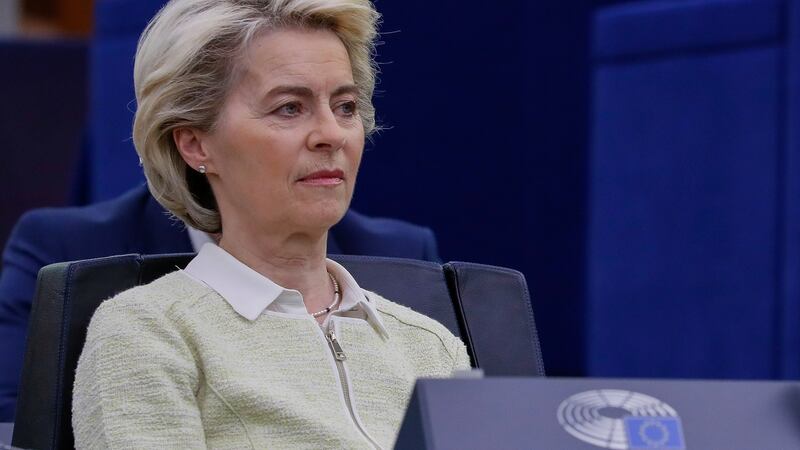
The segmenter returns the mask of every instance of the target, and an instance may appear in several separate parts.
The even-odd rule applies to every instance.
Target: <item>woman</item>
[[[349,205],[366,136],[373,131],[374,43],[378,15],[368,0],[173,0],[151,21],[140,40],[135,66],[137,109],[133,137],[153,195],[188,225],[219,236],[218,245],[207,243],[186,268],[105,301],[94,315],[77,369],[73,403],[73,425],[78,448],[304,448],[388,448],[394,442],[415,378],[449,376],[454,369],[470,367],[464,345],[437,322],[360,288],[345,268],[325,258],[326,233],[344,214]]]

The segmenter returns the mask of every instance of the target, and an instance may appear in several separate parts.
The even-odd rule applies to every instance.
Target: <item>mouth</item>
[[[344,182],[344,172],[339,169],[334,169],[332,170],[320,170],[309,174],[299,179],[298,182],[306,185],[317,186],[335,186]]]

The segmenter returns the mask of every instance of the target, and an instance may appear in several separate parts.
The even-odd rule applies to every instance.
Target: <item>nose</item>
[[[338,121],[333,111],[328,108],[320,108],[323,110],[316,115],[312,130],[308,133],[307,144],[308,149],[314,151],[334,151],[343,147],[346,140],[344,130]]]

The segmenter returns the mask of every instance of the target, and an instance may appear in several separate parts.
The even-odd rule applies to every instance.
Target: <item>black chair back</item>
[[[75,368],[84,343],[89,322],[96,308],[105,300],[129,288],[152,281],[187,264],[194,254],[148,256],[125,255],[49,265],[40,271],[31,317],[12,442],[16,447],[42,449],[74,449],[71,421],[71,400]],[[533,313],[525,280],[520,272],[498,267],[456,262],[440,265],[435,263],[395,258],[338,255],[331,257],[347,268],[361,286],[437,320],[465,341],[474,365],[481,368],[488,375],[515,376],[544,376],[544,371]]]

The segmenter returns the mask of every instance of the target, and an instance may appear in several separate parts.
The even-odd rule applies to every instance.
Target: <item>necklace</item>
[[[336,306],[340,299],[340,291],[339,284],[330,272],[327,272],[334,286],[334,297],[333,301],[330,305],[323,309],[319,311],[315,312],[310,315],[315,318],[321,316],[328,313]]]

